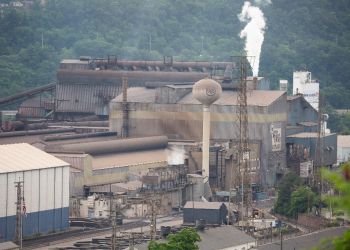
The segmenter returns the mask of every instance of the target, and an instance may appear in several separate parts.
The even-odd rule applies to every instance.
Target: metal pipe
[[[54,145],[48,145],[45,147],[45,151],[53,150],[58,151],[60,150],[65,151],[81,151],[87,154],[95,155],[98,154],[103,154],[123,152],[132,151],[143,150],[147,150],[167,147],[168,143],[168,136],[151,136],[153,137],[148,137],[132,138],[112,140],[81,143],[70,144]]]
[[[49,84],[36,88],[26,91],[13,95],[0,99],[0,107],[6,106],[17,100],[23,99],[24,98],[28,98],[28,96],[32,96],[39,93],[54,89],[56,88],[56,83],[53,83]]]
[[[203,108],[203,145],[202,164],[202,176],[204,177],[208,176],[209,178],[209,147],[210,127],[210,106],[204,105]]]
[[[21,121],[5,121],[2,126],[3,131],[6,132],[13,131],[17,131],[24,130],[25,128],[25,124]]]
[[[123,121],[122,130],[122,138],[124,138],[128,137],[128,117],[127,92],[127,76],[123,76],[123,94],[122,111],[122,117]]]
[[[216,69],[225,70],[228,65],[230,66],[234,64],[231,62],[203,62],[205,61],[199,62],[174,61],[170,64],[173,69],[185,71],[189,71],[189,68],[196,70],[200,70],[202,71],[207,70],[211,70]],[[148,69],[148,67],[155,68],[157,67],[164,70],[165,67],[170,65],[165,65],[164,61],[139,61],[121,60],[117,60],[116,65],[124,69],[131,69],[134,67],[141,69]],[[97,59],[97,66],[104,65],[108,66],[109,63],[107,59],[103,60]]]
[[[40,130],[26,131],[10,132],[4,133],[0,133],[0,138],[9,137],[19,136],[36,135],[43,134],[58,133],[75,132],[75,129],[73,128],[66,128],[62,129],[50,129]]]
[[[80,118],[75,119],[76,122],[89,121],[99,121],[103,120],[100,116],[94,115],[90,116],[88,116]]]
[[[122,86],[122,77],[127,75],[128,79],[128,86],[144,86],[145,82],[195,82],[209,75],[209,73],[197,72],[174,72],[152,71],[124,71],[102,70],[98,71],[94,70],[70,70],[58,69],[57,74],[57,80],[58,84],[99,84],[106,83],[111,84],[118,85]]]
[[[35,123],[27,125],[27,129],[29,130],[44,129],[48,128],[50,126],[69,126],[80,127],[78,126],[87,127],[109,127],[109,121],[105,120],[107,121],[93,121],[73,122],[69,122],[65,121],[61,122],[55,122],[51,123],[47,122],[39,123]]]
[[[99,132],[97,133],[86,133],[80,134],[66,135],[62,135],[44,136],[40,137],[41,140],[44,141],[64,140],[65,140],[81,138],[102,137],[100,136],[116,136],[117,134],[117,132]]]

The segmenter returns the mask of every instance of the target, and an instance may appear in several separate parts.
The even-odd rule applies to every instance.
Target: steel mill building
[[[17,195],[17,190],[15,182],[23,181],[22,186],[21,195],[25,200],[27,218],[22,215],[23,231],[23,235],[27,236],[34,235],[38,233],[47,233],[54,230],[58,231],[69,228],[69,187],[70,165],[65,162],[26,143],[21,144],[3,145],[0,146],[1,153],[0,156],[0,201],[0,241],[6,241],[14,239],[15,235],[15,223]]]

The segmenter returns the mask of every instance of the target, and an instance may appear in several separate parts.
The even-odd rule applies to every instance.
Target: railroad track
[[[109,228],[91,229],[90,228],[83,230],[73,230],[61,233],[45,235],[40,237],[27,239],[23,240],[23,249],[26,250],[35,249],[45,247],[55,248],[55,245],[64,243],[72,241],[76,241],[87,238],[92,237],[98,236],[110,233],[112,234],[111,227],[107,227]],[[118,228],[117,227],[118,231],[122,231],[131,229],[139,225],[143,224],[148,227],[149,223],[143,223],[143,219],[138,221],[128,223]]]
[[[24,239],[23,242],[23,249],[27,250],[40,248],[47,247],[47,249],[53,249],[56,245],[72,241],[76,241],[87,238],[94,237],[110,233],[112,233],[111,227],[107,227],[103,228],[87,228],[84,230],[72,230],[53,234],[49,234],[42,236],[34,238]],[[143,218],[136,221],[126,223],[122,225],[117,227],[117,231],[123,231],[139,227],[146,227],[150,225],[150,220]],[[162,217],[158,217],[157,220],[164,221],[168,221],[182,217],[182,213],[179,213],[168,216]]]

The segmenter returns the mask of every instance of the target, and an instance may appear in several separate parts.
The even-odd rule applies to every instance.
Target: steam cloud
[[[271,0],[255,0],[255,4],[256,3],[259,5],[267,5],[272,4]]]
[[[245,49],[247,53],[247,56],[254,56],[255,58],[249,59],[252,67],[253,67],[253,76],[258,76],[260,58],[261,48],[262,44],[264,40],[264,31],[266,24],[264,16],[262,11],[257,7],[251,6],[250,2],[245,2],[241,12],[238,16],[238,19],[242,22],[247,22],[247,24],[240,34],[240,38],[246,37]],[[257,4],[259,2],[263,2],[263,0],[256,0]],[[269,0],[265,0],[265,2],[270,2]]]
[[[167,153],[167,157],[168,165],[177,165],[184,164],[184,156],[186,152],[183,146],[171,146],[171,151]]]

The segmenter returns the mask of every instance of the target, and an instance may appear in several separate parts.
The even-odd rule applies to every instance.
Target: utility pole
[[[20,182],[20,177],[18,182],[15,182],[15,187],[17,187],[17,197],[16,208],[15,227],[15,243],[20,246],[20,249],[22,249],[22,184],[25,182],[21,181]]]
[[[156,241],[156,207],[154,195],[154,191],[151,197],[152,204],[151,209],[151,215],[150,232],[150,241]]]
[[[111,250],[117,250],[117,225],[116,227],[117,221],[117,214],[116,210],[113,209],[112,202],[112,198],[111,183],[110,186],[110,202],[109,217],[111,221],[112,227],[111,244]]]
[[[325,145],[325,115],[322,113],[324,112],[323,107],[323,95],[319,94],[318,111],[318,126],[316,142],[316,167],[319,169],[324,166],[325,162],[325,155],[324,151]],[[322,209],[321,206],[322,202],[323,184],[323,176],[321,171],[320,174],[319,178],[320,198],[321,196],[319,203],[319,215],[321,216]]]
[[[134,234],[132,231],[129,236],[130,237],[129,242],[129,250],[134,250]]]
[[[281,250],[283,250],[283,235],[281,230]]]
[[[151,51],[151,40],[152,42],[151,33],[150,35],[150,53]]]
[[[117,220],[116,216],[116,212],[113,212],[113,216],[111,217],[112,219],[112,224],[113,230],[111,240],[111,250],[117,250],[117,242],[116,238],[117,240],[116,220]]]
[[[203,53],[203,42],[204,38],[202,34],[202,48],[201,52]]]
[[[308,209],[307,210],[309,214],[310,208],[310,187],[308,190]]]
[[[193,183],[191,188],[192,192],[192,222],[195,223],[194,218],[194,202],[193,189],[194,185]]]

